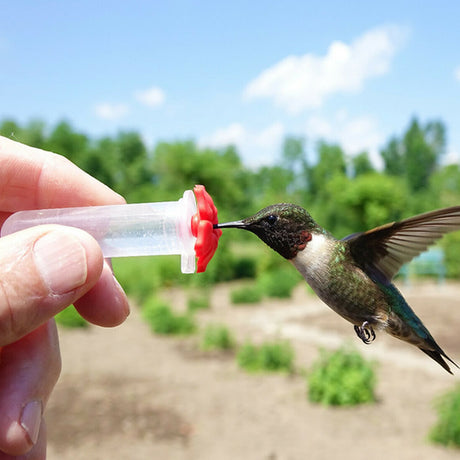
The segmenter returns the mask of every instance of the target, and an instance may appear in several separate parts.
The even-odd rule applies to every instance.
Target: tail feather
[[[453,374],[448,364],[445,360],[446,359],[451,363],[458,368],[460,367],[440,349],[438,350],[433,350],[421,348],[419,349],[422,351],[438,363],[448,372],[453,375]]]

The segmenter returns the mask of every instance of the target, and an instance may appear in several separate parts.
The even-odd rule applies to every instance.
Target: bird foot
[[[368,344],[375,340],[376,336],[374,331],[372,327],[368,322],[369,321],[364,321],[361,326],[354,326],[354,329],[358,337],[366,344]]]

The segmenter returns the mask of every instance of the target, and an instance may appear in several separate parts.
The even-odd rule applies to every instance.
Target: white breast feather
[[[320,234],[313,234],[311,239],[307,244],[304,250],[300,251],[292,261],[294,265],[309,283],[314,285],[317,278],[326,275],[325,270],[327,270],[329,259],[331,255],[331,245],[334,243],[324,235]]]

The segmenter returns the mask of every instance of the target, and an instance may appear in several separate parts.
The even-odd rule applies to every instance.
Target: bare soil
[[[377,361],[378,403],[351,408],[329,408],[310,403],[306,396],[306,383],[301,371],[291,375],[248,375],[237,367],[233,353],[206,353],[198,350],[199,335],[188,339],[154,336],[142,320],[135,306],[126,323],[114,329],[60,330],[63,372],[46,412],[49,442],[48,460],[104,459],[229,460],[369,459],[459,459],[460,451],[436,446],[428,442],[427,435],[436,418],[432,400],[459,382],[460,371],[453,377],[418,350],[381,333],[371,345],[366,346],[355,336],[353,328],[300,286],[290,300],[268,300],[257,306],[232,306],[229,302],[230,285],[216,287],[212,299],[212,309],[196,314],[200,326],[213,322],[226,323],[240,341],[260,341],[276,337],[289,339],[296,350],[296,364],[299,369],[308,368],[318,356],[318,347],[334,348],[349,340],[369,358]],[[400,286],[407,299],[441,346],[452,359],[460,363],[460,284],[432,284]],[[186,296],[180,289],[164,293],[179,311],[185,308]]]

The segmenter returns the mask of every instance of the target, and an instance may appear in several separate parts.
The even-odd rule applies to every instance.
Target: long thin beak
[[[247,224],[243,221],[239,220],[241,221],[236,221],[223,223],[219,223],[214,225],[213,228],[217,229],[228,228],[243,228],[243,229],[247,227]]]

